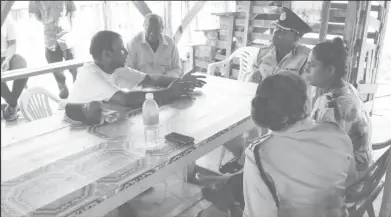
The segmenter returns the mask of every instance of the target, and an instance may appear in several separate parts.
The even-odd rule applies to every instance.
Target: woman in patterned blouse
[[[337,37],[331,42],[324,42],[319,44],[314,47],[308,58],[307,64],[305,72],[305,76],[309,84],[322,89],[323,93],[315,102],[312,112],[312,118],[319,122],[335,122],[348,134],[351,139],[353,144],[356,163],[356,168],[359,175],[369,168],[372,162],[372,158],[371,153],[372,149],[370,141],[371,137],[371,124],[369,115],[365,109],[356,89],[349,83],[343,80],[346,73],[346,65],[348,54],[345,45],[341,38]],[[358,184],[351,190],[358,191],[362,186],[362,184]]]

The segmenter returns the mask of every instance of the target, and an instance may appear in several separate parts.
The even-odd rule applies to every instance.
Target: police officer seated
[[[249,82],[259,83],[260,81],[268,76],[275,74],[282,70],[289,71],[300,74],[301,75],[306,61],[311,49],[301,44],[300,41],[304,34],[312,32],[312,28],[296,14],[286,7],[283,7],[279,19],[274,22],[275,27],[271,43],[261,48],[253,65],[253,71],[246,81]],[[250,141],[267,132],[258,132],[258,129],[255,128],[248,132],[246,138],[241,135],[224,144],[225,148],[233,153],[234,157],[231,161],[220,167],[220,173],[233,173],[241,169],[243,164],[240,159],[244,149]],[[311,95],[311,89],[308,87],[308,94]]]

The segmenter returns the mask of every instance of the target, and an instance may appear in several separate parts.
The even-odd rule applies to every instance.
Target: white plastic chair
[[[239,58],[239,62],[240,66],[237,81],[246,81],[248,77],[253,73],[253,65],[260,49],[261,48],[255,47],[240,47],[226,59],[222,61],[209,64],[208,66],[207,73],[210,75],[215,75],[216,68],[220,68],[219,72],[220,72],[222,76],[228,78],[229,74],[230,65],[234,57],[235,58]],[[221,152],[219,161],[218,166],[220,168],[225,155],[226,148],[223,147]],[[247,137],[249,133],[245,132],[243,135],[243,138]]]
[[[49,102],[49,99],[59,104],[60,109],[65,107],[65,102],[61,100],[54,95],[49,92],[45,89],[41,87],[33,87],[25,90],[24,91],[19,100],[19,104],[21,109],[22,114],[27,121],[31,121],[41,119],[53,115],[52,109]]]
[[[207,73],[210,75],[215,75],[216,68],[220,68],[220,73],[221,71],[222,76],[228,78],[229,76],[229,72],[231,61],[235,58],[239,58],[240,64],[239,74],[237,80],[242,81],[246,81],[247,77],[251,75],[253,70],[253,64],[256,57],[257,59],[257,55],[260,49],[261,48],[253,47],[242,47],[240,48],[239,48],[226,59],[222,61],[209,64],[208,66]]]

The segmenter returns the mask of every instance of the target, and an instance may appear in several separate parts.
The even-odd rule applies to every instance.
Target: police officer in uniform
[[[255,62],[253,64],[253,73],[245,78],[246,82],[250,82],[259,83],[264,78],[274,74],[281,70],[285,70],[300,74],[301,74],[311,49],[301,44],[300,41],[304,34],[308,33],[313,31],[312,28],[290,9],[283,7],[282,12],[278,20],[274,22],[275,28],[271,43],[260,49]],[[238,144],[239,139],[234,142],[227,143],[223,146],[234,154],[235,158],[219,168],[221,173],[233,173],[241,169],[243,162],[239,162],[240,154],[243,148],[243,144]],[[260,134],[256,128],[246,133],[245,140],[250,140],[266,133],[263,129]],[[308,88],[308,96],[312,95],[311,88]],[[311,103],[311,97],[309,103]]]
[[[248,77],[247,81],[258,83],[262,80],[261,79],[276,73],[280,70],[286,70],[298,73],[300,74],[302,69],[311,50],[303,45],[300,44],[300,39],[307,33],[312,32],[312,28],[297,15],[289,9],[283,6],[283,11],[278,20],[274,23],[275,27],[271,44],[261,48],[257,56],[256,61],[253,66],[255,68],[253,74]]]

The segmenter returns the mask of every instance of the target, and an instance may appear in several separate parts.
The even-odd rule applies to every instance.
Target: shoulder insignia
[[[255,147],[255,146],[259,145],[271,137],[271,134],[269,133],[267,134],[262,136],[256,139],[250,141],[250,145],[248,146],[251,151],[253,151]]]

